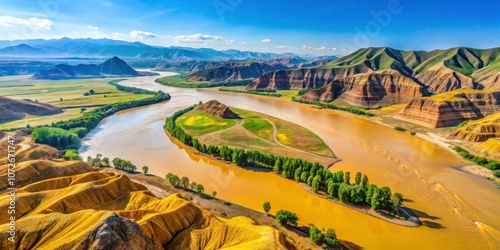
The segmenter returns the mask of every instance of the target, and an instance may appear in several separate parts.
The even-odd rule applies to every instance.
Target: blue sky
[[[500,46],[500,0],[469,1],[459,0],[452,1],[428,0],[355,0],[347,1],[333,0],[325,1],[287,0],[254,1],[246,0],[195,0],[133,1],[55,0],[19,1],[0,0],[0,40],[73,37],[107,38],[130,41],[138,41],[148,44],[164,46],[207,47],[221,50],[230,49],[324,55],[345,54],[362,47],[377,46],[386,46],[410,50],[428,50],[461,46],[487,48]]]

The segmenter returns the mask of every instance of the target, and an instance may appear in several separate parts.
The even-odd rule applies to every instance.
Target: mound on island
[[[123,174],[95,171],[83,161],[67,161],[61,158],[58,150],[47,146],[34,144],[26,134],[18,132],[8,134],[14,136],[19,147],[16,177],[17,186],[16,195],[16,212],[15,243],[8,241],[10,216],[0,216],[0,249],[296,249],[278,230],[269,226],[259,225],[252,219],[240,216],[228,219],[218,217],[185,199],[177,193],[162,199],[156,197],[146,187],[133,181]],[[8,166],[6,146],[0,150],[0,200],[0,208],[7,212],[10,202],[6,187]],[[2,133],[0,139],[2,146],[7,144],[7,133]]]
[[[228,119],[235,118],[239,118],[239,116],[233,112],[230,108],[216,100],[211,100],[209,101],[204,103],[198,106],[197,109],[203,111],[208,114],[219,118],[230,118]]]
[[[14,100],[6,97],[0,96],[0,122],[2,122],[19,119],[23,118],[29,115],[40,116],[57,114],[63,112],[63,110],[57,107],[47,104],[40,103],[29,100]]]

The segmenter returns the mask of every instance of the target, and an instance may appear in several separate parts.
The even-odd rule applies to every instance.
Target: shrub
[[[496,177],[500,178],[500,170],[495,170],[494,172],[493,170],[493,175]]]
[[[80,144],[80,139],[76,134],[69,131],[61,128],[44,127],[40,127],[34,129],[31,135],[32,139],[37,143],[47,144],[62,150],[69,149],[75,149],[79,148]]]
[[[73,149],[71,150],[66,150],[63,157],[65,158],[63,159],[70,160],[79,160],[82,158],[78,155],[78,151]]]
[[[490,161],[485,167],[491,170],[500,170],[500,161]]]
[[[400,126],[396,126],[393,128],[399,131],[404,131],[402,132],[406,131],[406,129]]]
[[[276,219],[279,224],[283,226],[289,224],[293,226],[297,226],[298,220],[298,218],[296,214],[292,212],[285,210],[278,210],[276,214]]]
[[[412,135],[416,135],[416,133],[417,132],[413,131],[409,133]]]
[[[323,236],[319,228],[312,224],[309,230],[309,235],[312,241],[316,243],[320,243],[319,242],[323,237]]]

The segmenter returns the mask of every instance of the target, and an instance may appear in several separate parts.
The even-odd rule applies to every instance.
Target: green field
[[[192,88],[196,88],[198,84],[204,83],[208,83],[206,82],[189,82],[184,79],[189,75],[187,74],[177,74],[179,75],[169,76],[157,79],[156,82],[167,86],[177,87]]]
[[[223,91],[241,93],[258,95],[262,95],[267,96],[268,94],[274,94],[272,93],[279,94],[279,98],[291,99],[292,97],[296,97],[300,96],[298,94],[300,90],[276,90],[276,92],[257,92],[253,91],[254,92],[248,92],[245,88],[245,86],[231,86],[227,87],[221,87],[220,90]]]
[[[196,138],[202,143],[209,145],[223,146],[224,145],[236,148],[243,148],[247,150],[255,150],[268,153],[272,153],[282,156],[300,158],[319,162],[325,165],[330,165],[336,158],[330,149],[317,135],[303,127],[277,118],[259,113],[240,109],[232,108],[230,109],[242,119],[225,119],[212,116],[202,111],[194,109],[178,117],[175,124],[180,127],[188,134]]]
[[[106,79],[91,79],[63,80],[53,81],[37,80],[17,82],[12,81],[0,82],[0,89],[1,95],[13,99],[31,99],[31,100],[49,104],[59,107],[65,110],[63,113],[50,116],[38,116],[28,117],[21,119],[0,124],[0,129],[23,127],[29,124],[33,126],[50,124],[61,120],[65,120],[81,116],[80,108],[85,107],[89,111],[96,107],[114,103],[132,101],[152,97],[152,95],[142,94],[135,94],[118,90],[113,86],[107,83],[113,79]],[[89,90],[94,89],[95,94],[87,96],[82,95]]]
[[[237,119],[224,119],[212,116],[202,111],[194,110],[187,115],[183,115],[176,120],[176,124],[192,136],[198,136],[232,127],[237,124]]]
[[[177,74],[179,75],[169,76],[157,79],[154,81],[160,84],[173,87],[190,88],[208,88],[224,86],[244,86],[248,84],[251,80],[221,81],[216,82],[208,81],[188,81],[184,80],[190,75],[186,74]]]

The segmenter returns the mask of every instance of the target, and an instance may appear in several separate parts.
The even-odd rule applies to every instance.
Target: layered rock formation
[[[205,112],[213,116],[221,118],[239,118],[239,116],[232,111],[225,105],[221,103],[216,100],[212,100],[207,102],[206,102],[198,106],[197,109]]]
[[[471,78],[464,75],[447,67],[443,64],[439,64],[432,67],[420,75],[418,75],[418,80],[421,82],[426,84],[427,90],[433,93],[442,93],[462,88],[468,88],[472,89],[476,87],[475,82]]]
[[[351,77],[357,74],[378,73],[388,70],[393,70],[403,78],[409,78],[424,87],[424,94],[428,92],[438,94],[462,88],[467,88],[493,90],[497,89],[500,84],[500,48],[482,50],[469,48],[454,48],[446,50],[424,51],[405,51],[389,48],[366,48],[357,51],[349,55],[327,63],[320,63],[315,67],[290,70],[282,70],[266,73],[246,86],[247,90],[264,89],[299,89],[321,87],[333,81]],[[360,98],[370,100],[374,98],[367,92],[366,96]],[[345,83],[353,80],[345,79]],[[364,103],[356,101],[352,103]],[[313,92],[313,96],[318,94]]]
[[[414,99],[401,111],[394,117],[396,118],[408,121],[425,126],[434,128],[441,127],[454,126],[468,120],[476,120],[500,111],[500,92],[494,92],[490,93],[481,91],[460,89],[452,92],[445,93],[431,97]]]
[[[396,99],[400,101],[423,96],[423,87],[412,79],[408,77],[403,76],[396,71],[389,70],[378,73],[360,74],[335,80],[323,87],[310,91],[300,98],[304,101],[313,101],[330,102],[337,99],[342,100],[353,105],[366,106],[370,106],[378,104],[385,98],[389,98]]]
[[[478,120],[469,122],[463,126],[459,127],[449,134],[450,136],[467,141],[474,142],[482,142],[486,141],[491,138],[495,138],[500,137],[500,112],[496,113]]]
[[[294,58],[284,58],[280,59],[276,59],[263,61],[230,61],[218,66],[199,71],[192,74],[186,78],[189,81],[229,81],[251,79],[257,78],[266,72],[297,67],[302,62]]]
[[[57,107],[47,104],[40,103],[29,100],[15,100],[5,97],[0,96],[0,122],[19,119],[23,118],[29,115],[33,115],[40,116],[57,114],[63,112],[63,110]]]
[[[17,153],[24,159],[19,161],[20,167],[18,174],[22,176],[38,176],[34,178],[26,178],[17,183],[15,215],[15,242],[8,241],[10,216],[0,216],[0,249],[223,249],[279,249],[294,248],[279,231],[271,227],[256,225],[255,221],[245,217],[237,217],[230,219],[219,218],[188,201],[177,194],[161,199],[157,198],[145,187],[130,180],[127,176],[110,172],[102,172],[92,171],[88,165],[80,161],[65,161],[59,158],[50,158],[53,154],[39,153],[49,158],[45,160],[27,157],[43,147],[32,143],[26,135],[18,133],[16,137],[20,148]],[[0,154],[0,181],[7,184],[7,165],[6,147],[2,147]],[[4,186],[0,190],[0,209],[7,212],[11,201]],[[5,145],[7,138],[7,133],[1,133],[0,142]],[[42,171],[30,171],[30,169],[45,169]],[[48,151],[58,151],[49,147]]]

